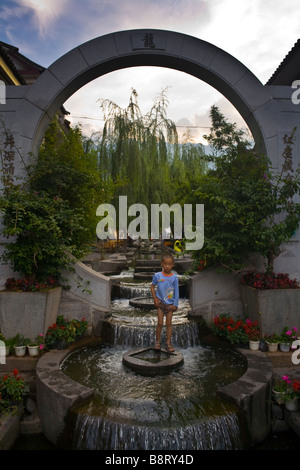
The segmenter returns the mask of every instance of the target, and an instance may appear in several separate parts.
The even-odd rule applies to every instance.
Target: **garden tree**
[[[177,133],[175,124],[166,117],[167,99],[164,91],[156,98],[152,107],[146,115],[142,115],[138,102],[137,92],[133,89],[131,93],[128,106],[124,110],[110,100],[100,100],[105,122],[100,147],[100,156],[99,167],[101,172],[105,172],[108,178],[119,184],[118,195],[127,195],[129,205],[138,202],[144,204],[148,207],[152,202],[161,203],[169,199],[170,175],[170,166],[169,166],[171,146],[177,143]]]
[[[81,220],[80,230],[72,231],[72,243],[80,249],[96,239],[96,226],[98,221],[96,217],[96,209],[100,203],[111,201],[113,193],[113,185],[104,178],[98,170],[96,149],[91,146],[79,127],[71,128],[65,133],[57,120],[55,118],[50,124],[46,132],[41,146],[36,164],[30,168],[30,185],[32,190],[41,191],[46,191],[49,196],[62,198],[76,214],[77,218]]]
[[[294,133],[284,138],[285,147],[282,166],[279,172],[271,168],[270,161],[263,155],[259,155],[245,138],[243,132],[237,129],[235,124],[230,124],[214,105],[210,113],[212,124],[210,133],[206,138],[215,151],[211,159],[214,166],[204,175],[200,177],[193,189],[194,203],[205,203],[205,240],[203,249],[197,255],[198,259],[206,257],[213,263],[218,263],[237,272],[243,269],[251,254],[258,253],[267,259],[266,268],[268,272],[273,270],[274,259],[280,254],[283,244],[289,240],[299,225],[300,217],[300,207],[295,201],[295,196],[299,194],[300,186],[299,170],[294,170],[292,162],[292,149]]]
[[[118,207],[117,200],[119,195],[128,195],[128,205],[139,203],[143,204],[149,209],[151,204],[173,204],[176,200],[176,187],[180,186],[188,181],[192,174],[196,174],[202,166],[197,167],[203,150],[195,147],[186,140],[183,146],[178,145],[178,136],[175,124],[167,117],[168,100],[164,89],[157,95],[149,112],[143,115],[138,104],[138,93],[133,89],[131,93],[128,106],[123,109],[110,100],[100,100],[105,122],[99,148],[99,170],[106,175],[107,181],[112,181],[118,187],[115,196],[115,207]]]
[[[2,168],[1,178],[2,182],[2,193],[0,199],[0,208],[3,222],[1,234],[8,238],[2,259],[10,263],[14,271],[39,280],[44,280],[50,277],[58,281],[61,277],[62,268],[71,267],[70,253],[78,258],[82,256],[90,242],[95,240],[95,211],[98,204],[109,197],[111,188],[108,184],[102,182],[97,167],[95,154],[85,154],[81,142],[82,137],[79,129],[70,130],[67,134],[62,135],[60,125],[54,120],[46,133],[39,155],[35,164],[25,168],[27,175],[21,180],[14,178],[12,174],[6,172],[5,152],[0,149]],[[3,125],[1,130],[9,136]]]
[[[183,135],[183,140],[176,155],[179,154],[179,158],[174,158],[171,167],[172,176],[175,195],[174,201],[185,203],[191,203],[192,201],[194,188],[198,186],[198,179],[202,177],[207,172],[208,166],[208,160],[203,145],[199,143],[195,144],[191,136],[189,128]]]

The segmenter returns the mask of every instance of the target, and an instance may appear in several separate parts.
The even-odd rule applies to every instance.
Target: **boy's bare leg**
[[[169,311],[166,315],[166,341],[167,345],[171,345],[172,329],[172,321],[173,311]]]
[[[160,345],[161,339],[161,334],[163,326],[163,312],[161,308],[157,308],[157,318],[156,335],[156,343],[159,343]]]

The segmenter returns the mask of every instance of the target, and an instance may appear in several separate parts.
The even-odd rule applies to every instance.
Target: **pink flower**
[[[282,380],[283,380],[288,383],[291,383],[291,381],[287,375],[283,375],[285,376],[282,376]]]

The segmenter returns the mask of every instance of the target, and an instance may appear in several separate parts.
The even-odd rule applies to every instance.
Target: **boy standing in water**
[[[163,256],[161,265],[162,267],[162,271],[154,274],[152,281],[151,290],[155,305],[157,309],[158,320],[156,328],[156,340],[155,349],[160,351],[161,345],[161,334],[163,325],[164,315],[166,315],[166,322],[167,342],[166,346],[168,352],[174,352],[174,348],[171,344],[172,326],[172,320],[173,312],[178,309],[179,295],[179,287],[178,278],[176,274],[172,272],[174,265],[174,260],[172,254],[167,254]]]

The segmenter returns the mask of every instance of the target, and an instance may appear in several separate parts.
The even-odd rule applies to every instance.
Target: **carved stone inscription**
[[[158,32],[149,32],[142,32],[132,33],[131,36],[132,46],[133,50],[142,50],[140,49],[147,50],[165,50],[166,46],[166,38],[162,33]]]

